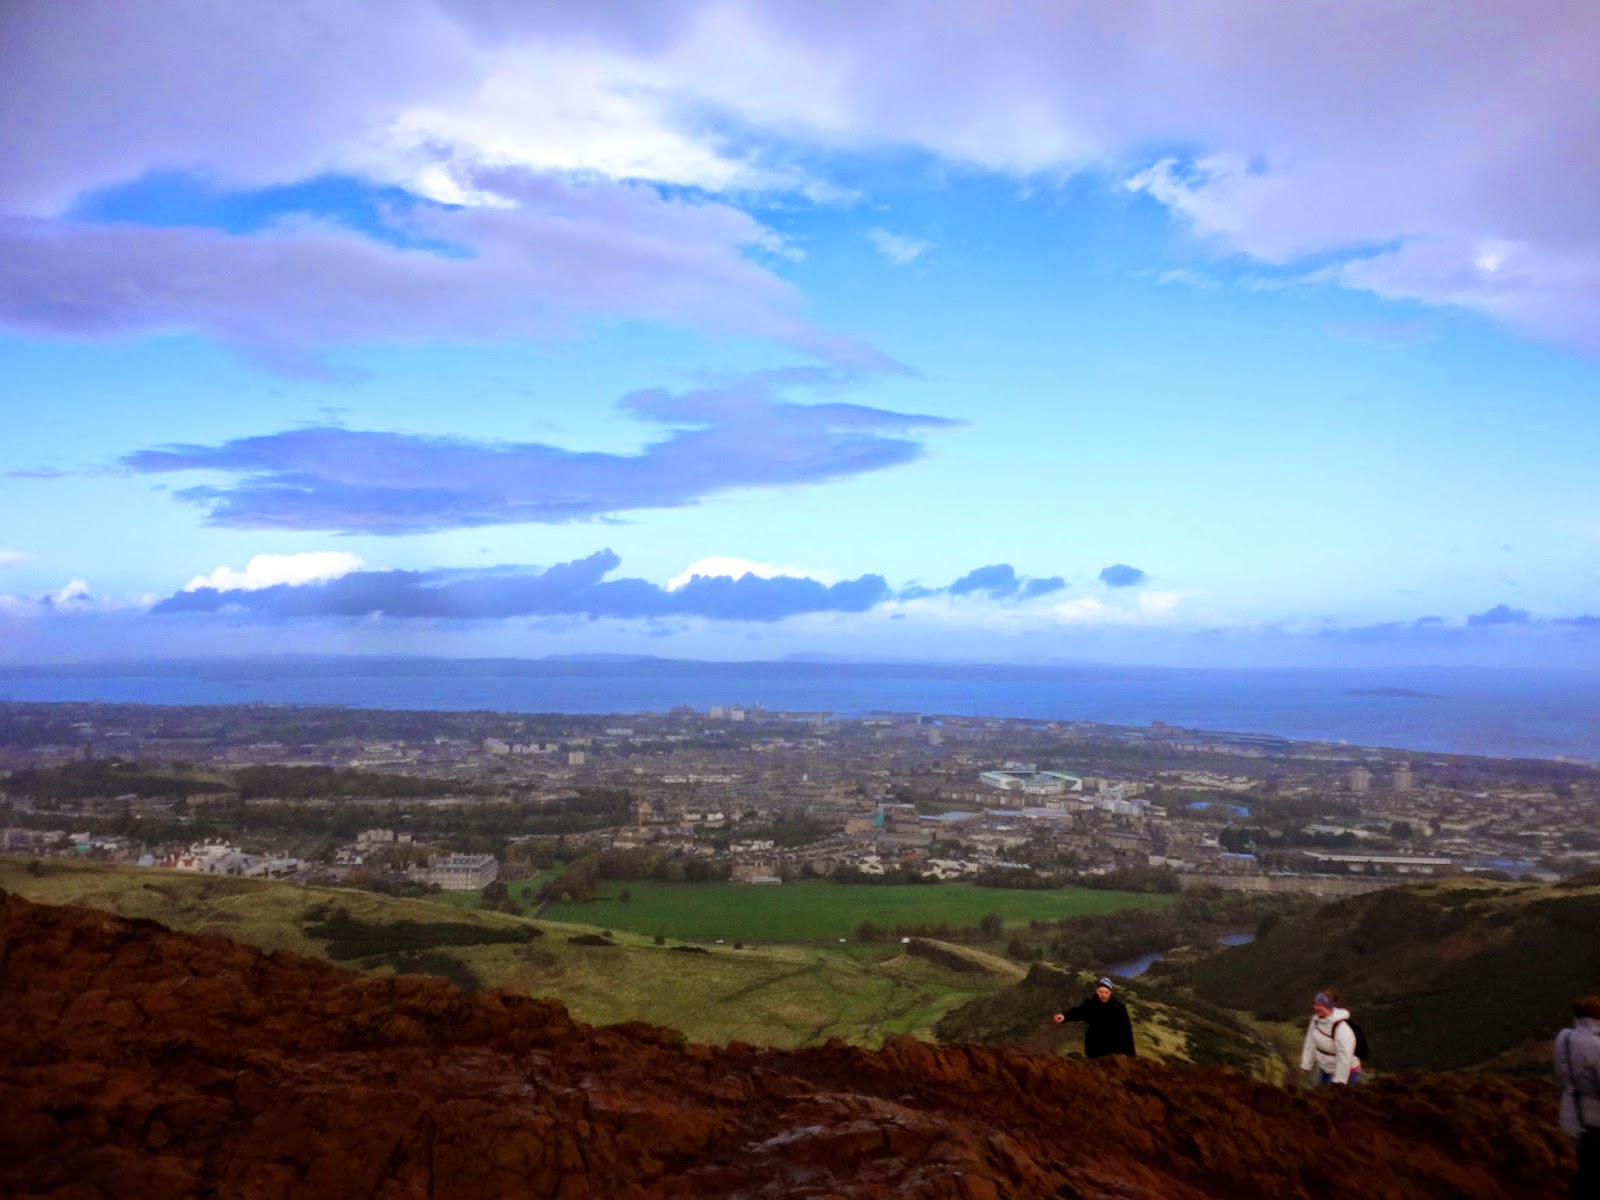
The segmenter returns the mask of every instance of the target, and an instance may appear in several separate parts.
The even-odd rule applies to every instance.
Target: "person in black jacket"
[[[1054,1014],[1054,1022],[1082,1021],[1086,1023],[1084,1051],[1087,1058],[1093,1059],[1111,1055],[1136,1056],[1129,1012],[1121,1000],[1113,997],[1111,979],[1103,977],[1098,980],[1094,995],[1068,1010]]]

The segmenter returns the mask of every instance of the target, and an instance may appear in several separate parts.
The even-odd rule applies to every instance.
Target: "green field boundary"
[[[1175,903],[1176,896],[1073,888],[1039,891],[979,887],[973,884],[899,885],[843,884],[817,880],[781,885],[750,885],[726,883],[666,883],[645,881],[604,883],[593,901],[553,903],[544,914],[551,919],[688,941],[708,942],[741,940],[750,943],[853,943],[859,926],[869,921],[887,931],[900,926],[972,927],[988,914],[998,914],[1008,928],[1044,921],[1138,909],[1166,908]],[[631,899],[619,899],[625,889]]]

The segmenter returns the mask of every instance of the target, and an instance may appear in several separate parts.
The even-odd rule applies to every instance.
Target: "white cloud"
[[[763,578],[787,577],[792,578],[808,578],[829,585],[837,581],[838,576],[801,567],[785,566],[726,556],[710,556],[698,560],[670,579],[665,586],[668,591],[675,591],[686,585],[696,576],[738,579],[748,574]]]
[[[866,233],[869,240],[883,257],[896,265],[903,266],[913,262],[930,248],[930,243],[910,237],[896,234],[881,228],[873,228]]]
[[[1219,286],[1217,280],[1200,272],[1185,268],[1176,268],[1164,271],[1148,273],[1155,283],[1162,286],[1179,285],[1205,290],[1213,290]]]
[[[1116,615],[1113,607],[1104,600],[1093,597],[1084,597],[1051,605],[1047,611],[1056,622],[1064,624],[1097,623],[1106,621]]]
[[[1133,175],[1132,183],[1223,249],[1275,264],[1418,244],[1426,264],[1398,261],[1325,280],[1436,304],[1469,307],[1542,338],[1600,344],[1600,131],[1591,112],[1600,7],[1589,0],[1477,0],[1436,21],[1426,6],[1350,0],[1336,6],[1241,0],[1223,6],[1139,0],[998,6],[970,0],[941,5],[937,23],[913,0],[847,6],[786,0],[702,0],[674,5],[348,0],[313,7],[258,2],[71,5],[33,0],[0,41],[6,120],[0,123],[0,204],[20,212],[62,212],[82,190],[161,169],[202,169],[225,183],[285,182],[352,165],[462,200],[494,196],[470,177],[485,164],[681,185],[732,195],[749,188],[785,188],[815,196],[827,188],[793,163],[823,151],[915,146],[956,164],[1054,178],[1087,165],[1134,164],[1151,144],[1189,148]],[[1478,274],[1480,287],[1459,286],[1456,271]]]
[[[48,603],[53,607],[60,609],[87,603],[91,598],[91,592],[85,580],[73,579],[48,597]]]
[[[0,221],[0,322],[29,332],[92,338],[187,329],[213,336],[286,367],[316,368],[311,351],[332,344],[453,338],[467,343],[568,336],[593,323],[638,318],[771,338],[824,360],[864,369],[893,368],[896,364],[872,347],[821,330],[802,316],[799,291],[748,255],[783,250],[783,243],[752,217],[729,205],[665,197],[649,187],[602,182],[582,183],[519,171],[483,170],[464,176],[474,187],[512,201],[516,206],[417,211],[396,220],[407,234],[466,251],[451,255],[384,244],[347,229],[303,223],[246,236],[215,229],[96,225],[25,218]]]
[[[22,552],[4,548],[0,548],[0,568],[19,565],[30,560],[30,556]]]
[[[23,620],[42,619],[52,615],[106,614],[148,609],[156,603],[158,596],[147,593],[116,597],[97,595],[84,579],[73,579],[47,595],[29,597],[0,593],[0,615]]]
[[[1164,619],[1173,615],[1182,602],[1193,593],[1183,591],[1171,590],[1143,589],[1136,596],[1137,609],[1140,615],[1152,619]]]
[[[279,585],[293,586],[335,579],[360,569],[366,564],[359,556],[345,552],[319,551],[287,555],[258,555],[251,558],[242,572],[221,565],[209,574],[196,576],[185,585],[182,591],[189,592],[205,588],[221,591],[252,591]]]

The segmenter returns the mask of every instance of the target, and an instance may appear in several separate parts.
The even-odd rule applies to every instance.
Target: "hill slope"
[[[1572,998],[1600,991],[1600,878],[1588,876],[1554,885],[1516,885],[1461,879],[1380,891],[1333,902],[1307,915],[1265,923],[1256,941],[1156,975],[1185,983],[1211,1003],[1250,1011],[1264,1019],[1302,1022],[1309,1017],[1309,997],[1320,986],[1335,986],[1354,1009],[1373,1043],[1372,1062],[1383,1068],[1456,1068],[1474,1065],[1533,1066],[1547,1072],[1549,1039],[1565,1023]]]
[[[40,906],[0,892],[0,1181],[0,1193],[146,1200],[207,1196],[384,1197],[724,1198],[765,1196],[973,1200],[1124,1197],[1373,1200],[1415,1196],[1475,1200],[1558,1196],[1571,1149],[1552,1127],[1553,1090],[1531,1081],[1417,1077],[1400,1086],[1290,1094],[1225,1071],[1182,1072],[1148,1063],[1078,1064],[1015,1048],[936,1047],[900,1038],[879,1052],[833,1044],[804,1051],[686,1046],[670,1031],[638,1024],[599,1030],[573,1022],[559,1004],[496,992],[467,995],[437,977],[357,977],[321,962],[77,908]]]
[[[0,857],[0,887],[45,903],[75,903],[188,931],[220,933],[266,950],[289,950],[377,973],[398,971],[439,974],[470,990],[491,987],[558,998],[582,1019],[598,1023],[637,1019],[674,1026],[698,1041],[742,1040],[786,1047],[817,1044],[831,1037],[874,1046],[901,1032],[925,1036],[948,1010],[1011,983],[1008,963],[983,970],[889,948],[766,946],[735,951],[730,945],[685,952],[621,931],[599,944],[572,944],[570,937],[596,942],[600,929],[339,889],[306,888],[280,883],[49,860],[30,868],[20,859]]]
[[[1138,1056],[1170,1063],[1227,1066],[1268,1082],[1282,1080],[1285,1064],[1276,1043],[1235,1014],[1142,980],[1118,985],[1118,995],[1129,1006]],[[1082,1058],[1082,1025],[1055,1026],[1050,1016],[1092,993],[1094,976],[1046,964],[1035,964],[1023,979],[1001,993],[975,998],[944,1016],[935,1027],[935,1034],[943,1042],[978,1042],[994,1045],[1017,1045]]]

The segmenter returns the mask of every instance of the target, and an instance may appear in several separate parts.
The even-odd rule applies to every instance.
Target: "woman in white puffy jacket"
[[[1600,996],[1588,996],[1575,1002],[1572,1009],[1574,1019],[1572,1027],[1559,1033],[1554,1044],[1554,1064],[1557,1077],[1563,1088],[1559,1117],[1561,1129],[1577,1142],[1579,1170],[1572,1183],[1571,1196],[1576,1200],[1593,1200],[1600,1197]]]
[[[1342,1085],[1360,1083],[1361,1062],[1356,1055],[1356,1035],[1350,1024],[1350,1012],[1341,1006],[1338,994],[1331,989],[1317,992],[1313,1002],[1313,1017],[1308,1026],[1301,1057],[1300,1068],[1316,1085],[1333,1084]]]

